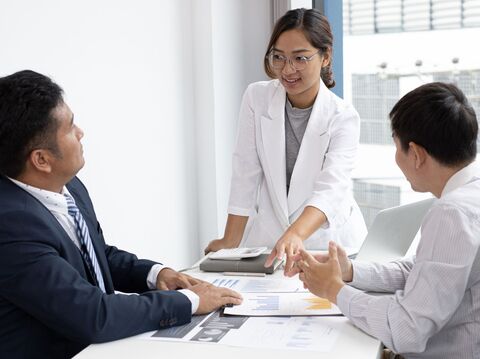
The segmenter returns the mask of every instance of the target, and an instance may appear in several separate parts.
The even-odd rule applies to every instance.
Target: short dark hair
[[[477,149],[476,145],[478,130],[478,124],[475,112],[466,97],[460,89],[452,84],[433,82],[421,86],[408,93],[400,99],[390,112],[392,134],[398,138],[403,151],[407,152],[410,141],[424,147],[427,152],[441,164],[449,166],[454,166],[472,162],[476,156]]]
[[[0,78],[0,173],[7,176],[14,178],[21,174],[24,169],[27,159],[32,150],[39,148],[48,148],[56,153],[57,147],[56,140],[57,120],[53,118],[52,112],[63,100],[63,90],[48,77],[30,70],[24,70],[5,77]]]
[[[309,9],[302,8],[291,10],[285,13],[275,24],[267,49],[264,59],[264,68],[267,75],[272,78],[276,77],[275,73],[270,67],[268,56],[281,34],[289,30],[298,29],[302,31],[309,42],[323,54],[329,51],[332,56],[333,52],[333,37],[330,25],[326,17],[317,9]],[[323,81],[328,88],[332,88],[336,85],[333,76],[332,65],[330,61],[330,64],[322,68],[321,77]]]

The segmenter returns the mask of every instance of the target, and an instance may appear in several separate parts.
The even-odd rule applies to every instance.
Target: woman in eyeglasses
[[[291,269],[291,258],[300,248],[315,249],[328,249],[328,240],[333,240],[347,247],[359,247],[366,234],[365,223],[351,192],[351,175],[359,142],[360,119],[354,108],[328,90],[335,85],[331,68],[333,36],[328,21],[318,10],[295,9],[287,12],[275,25],[264,61],[265,72],[274,80],[253,83],[246,89],[241,107],[236,148],[233,155],[233,170],[227,222],[224,237],[210,242],[205,252],[216,251],[222,248],[267,246],[274,249],[265,266],[270,265],[274,258],[287,255],[286,274]]]

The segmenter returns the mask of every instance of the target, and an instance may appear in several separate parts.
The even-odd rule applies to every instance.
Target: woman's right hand
[[[205,255],[210,252],[214,252],[224,248],[234,248],[238,247],[240,243],[248,220],[248,216],[241,216],[229,214],[227,220],[224,236],[223,238],[212,240],[204,250]]]
[[[211,241],[205,249],[204,252],[205,255],[209,253],[210,252],[215,252],[221,249],[226,248],[232,248],[236,247],[236,245],[230,241],[224,238],[220,238],[222,239],[216,239]]]

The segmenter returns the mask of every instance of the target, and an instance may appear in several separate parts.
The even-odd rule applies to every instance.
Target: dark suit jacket
[[[177,291],[149,291],[146,284],[146,277],[154,262],[146,260],[140,260],[134,255],[105,244],[101,228],[97,220],[91,200],[85,187],[76,177],[67,186],[87,223],[105,283],[107,294],[103,293],[91,280],[79,250],[72,241],[57,220],[38,200],[0,174],[0,358],[63,358],[73,356],[89,344],[110,341],[152,330],[187,323],[191,317],[191,304],[187,297]],[[114,289],[124,292],[135,292],[141,295],[114,295]]]

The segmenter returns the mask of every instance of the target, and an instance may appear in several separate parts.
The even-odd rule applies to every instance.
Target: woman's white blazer
[[[232,178],[228,212],[235,215],[250,216],[240,245],[248,247],[265,246],[272,248],[284,232],[301,214],[306,206],[313,206],[324,212],[328,221],[303,243],[307,249],[326,249],[330,239],[345,246],[358,248],[365,237],[366,231],[364,220],[356,203],[353,198],[351,188],[351,173],[354,165],[359,142],[360,119],[355,109],[330,91],[322,81],[313,107],[292,174],[289,192],[287,197],[286,183],[285,113],[286,92],[278,80],[257,82],[249,85],[243,97],[240,113],[236,146],[233,156]]]

